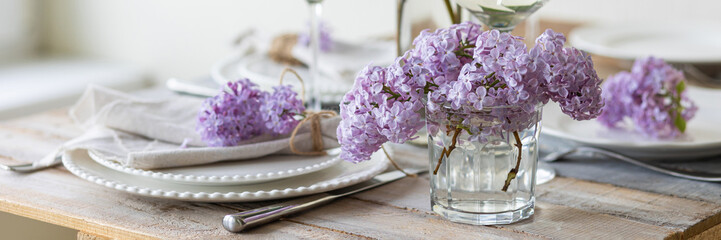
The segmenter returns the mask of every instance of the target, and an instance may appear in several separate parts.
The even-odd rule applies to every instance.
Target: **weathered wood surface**
[[[718,192],[720,184],[703,183],[662,176],[646,170],[607,160],[561,161],[554,164],[561,176],[537,188],[537,208],[534,217],[516,224],[500,226],[475,226],[453,223],[443,219],[430,211],[428,176],[408,178],[340,200],[314,210],[241,234],[248,238],[345,239],[371,238],[390,239],[408,238],[413,239],[439,238],[452,239],[672,239],[717,239],[721,237],[721,203]],[[123,193],[80,179],[60,167],[30,174],[0,173],[0,210],[80,230],[79,238],[86,239],[92,237],[128,239],[227,239],[239,237],[222,229],[219,221],[226,214],[259,206],[267,203],[240,203],[228,204],[194,203],[148,198]],[[62,109],[30,117],[0,123],[0,163],[29,162],[41,157],[57,145],[79,133]],[[409,146],[395,146],[397,159],[405,166],[428,164],[425,149]]]

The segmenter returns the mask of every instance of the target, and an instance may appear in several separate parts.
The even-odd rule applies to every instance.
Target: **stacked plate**
[[[721,30],[716,26],[705,26],[701,24],[695,23],[681,26],[671,26],[662,24],[646,25],[602,25],[581,27],[573,30],[569,36],[570,43],[575,47],[596,55],[619,59],[631,60],[652,55],[673,63],[706,64],[721,64]]]
[[[645,160],[689,160],[721,154],[721,107],[718,103],[721,98],[721,90],[696,87],[688,87],[689,96],[697,105],[699,109],[695,117],[689,121],[685,136],[678,139],[665,140],[651,139],[643,136],[630,129],[609,129],[601,125],[597,120],[575,121],[561,112],[560,108],[552,104],[547,105],[544,110],[542,134],[569,141],[575,144],[597,147],[617,152],[632,157]],[[578,48],[596,55],[619,59],[631,60],[652,55],[673,63],[688,64],[717,64],[721,66],[721,31],[716,28],[687,27],[677,28],[666,26],[588,26],[575,29],[569,37],[571,44]]]
[[[221,162],[203,165],[175,168],[147,170],[126,167],[112,160],[112,156],[105,156],[100,152],[92,150],[76,150],[63,153],[63,164],[72,173],[86,180],[121,191],[145,196],[190,201],[217,202],[237,202],[266,200],[299,196],[323,192],[355,184],[369,179],[385,170],[387,166],[387,159],[383,153],[375,153],[369,161],[355,164],[339,159],[337,150],[331,151],[329,155],[320,157],[312,157],[291,155],[270,157],[251,160]]]

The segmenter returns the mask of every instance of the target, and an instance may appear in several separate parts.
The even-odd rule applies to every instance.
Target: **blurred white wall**
[[[172,76],[183,77],[194,77],[208,73],[211,65],[226,55],[232,49],[231,44],[238,34],[251,26],[272,33],[288,31],[299,31],[305,28],[309,10],[304,0],[268,0],[260,1],[218,0],[208,1],[186,0],[182,1],[174,0],[48,0],[45,14],[48,19],[46,27],[48,35],[43,41],[44,47],[55,54],[80,54],[136,63],[156,72],[155,77],[162,80]],[[361,1],[345,0],[330,0],[324,4],[324,16],[332,23],[334,35],[349,39],[394,33],[394,4],[393,0],[365,0]]]
[[[244,28],[255,27],[271,33],[303,30],[308,18],[308,10],[305,0],[212,0],[208,1],[184,0],[43,0],[44,36],[41,44],[43,48],[55,54],[69,54],[103,58],[134,63],[153,71],[155,79],[162,80],[170,76],[194,77],[207,73],[211,64],[224,56],[231,48],[230,43]],[[539,12],[540,17],[587,22],[618,22],[629,24],[636,22],[652,22],[660,24],[684,21],[689,22],[705,22],[721,24],[721,1],[707,0],[674,1],[670,0],[551,0]],[[345,39],[358,39],[371,36],[390,35],[394,32],[395,9],[396,0],[327,0],[324,4],[324,18],[331,23],[335,36]],[[434,16],[442,16],[446,13],[440,0],[408,0],[416,3],[433,4]]]
[[[714,25],[721,28],[721,1],[715,0],[549,0],[546,6],[539,11],[541,18],[550,18],[562,20],[579,20],[591,22],[603,22],[623,24],[647,23],[663,25],[670,24],[688,24],[692,25],[701,23]]]
[[[38,37],[40,30],[40,19],[36,13],[39,6],[36,1],[20,0],[0,0],[0,63],[16,62],[31,57],[36,50]]]

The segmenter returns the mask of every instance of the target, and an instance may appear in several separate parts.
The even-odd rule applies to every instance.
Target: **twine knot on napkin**
[[[338,113],[331,111],[322,111],[316,112],[310,111],[306,111],[305,114],[306,116],[298,125],[293,131],[290,137],[289,145],[290,149],[294,154],[303,155],[314,155],[321,156],[327,154],[324,147],[322,136],[321,119],[324,118],[329,118],[336,117]],[[311,129],[310,130],[312,142],[312,151],[301,151],[295,146],[294,141],[298,131],[302,125],[307,122],[311,122]]]

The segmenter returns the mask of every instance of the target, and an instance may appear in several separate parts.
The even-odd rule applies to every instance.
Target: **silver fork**
[[[711,76],[701,70],[701,69],[691,64],[676,63],[678,64],[672,64],[679,69],[683,70],[687,77],[691,77],[697,83],[703,86],[708,87],[717,88],[721,87],[721,75]]]
[[[8,165],[0,164],[0,169],[13,172],[24,173],[28,173],[48,168],[57,166],[58,164],[59,166],[62,161],[62,160],[61,156],[57,156],[53,161],[53,162],[48,165],[42,165],[34,166],[33,163],[26,164],[12,165]]]
[[[645,168],[658,172],[678,177],[700,181],[717,182],[721,182],[721,173],[713,173],[703,172],[667,167],[646,162],[631,158],[621,154],[603,149],[585,146],[577,146],[572,148],[561,151],[554,151],[545,156],[540,159],[541,161],[552,162],[563,158],[574,153],[587,154],[598,154],[633,164]]]

